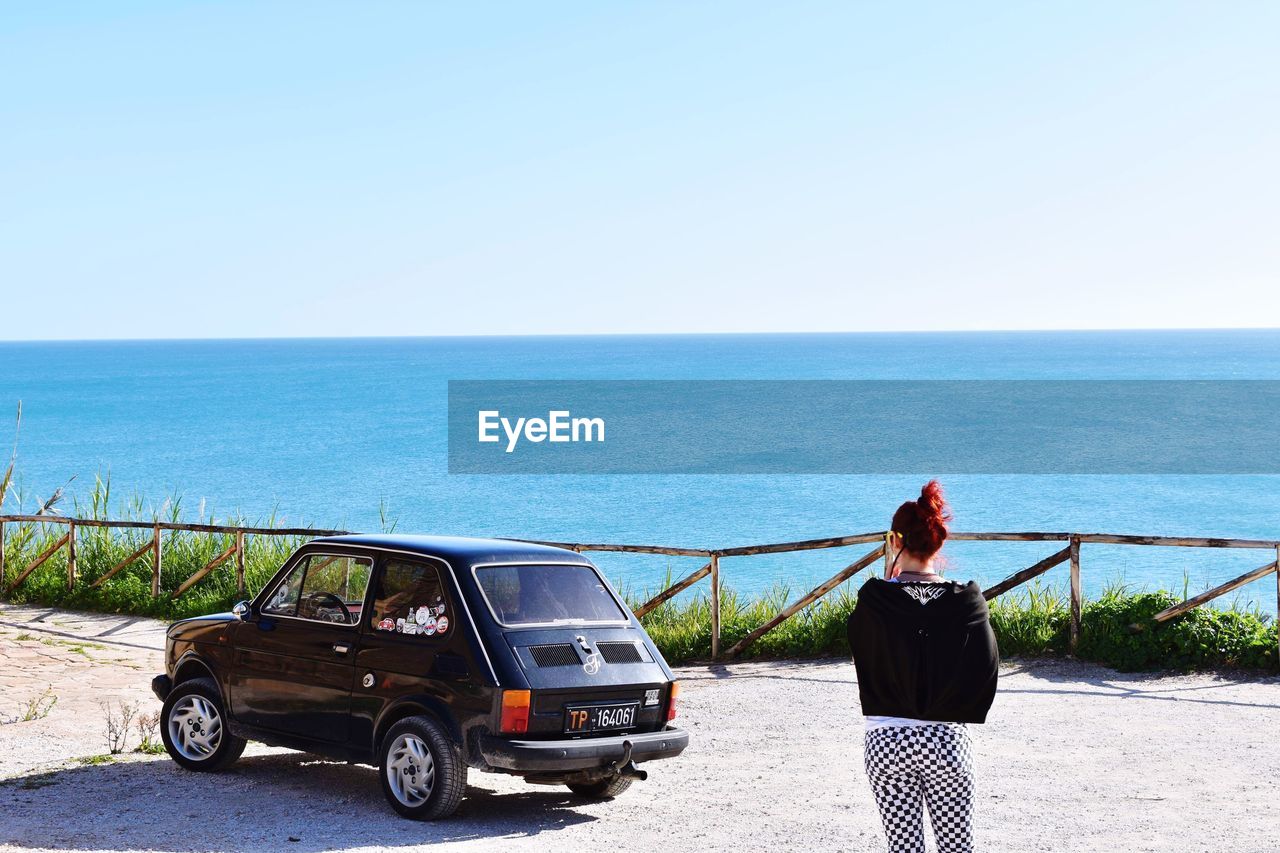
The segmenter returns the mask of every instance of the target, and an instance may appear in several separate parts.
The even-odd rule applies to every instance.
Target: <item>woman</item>
[[[971,851],[974,785],[967,723],[983,723],[996,691],[999,657],[985,599],[977,585],[948,582],[940,576],[937,556],[947,535],[948,513],[938,481],[929,481],[916,501],[905,502],[895,512],[885,548],[890,567],[885,580],[871,578],[862,587],[847,626],[865,722],[865,765],[892,851],[925,851],[922,806],[927,805],[939,851]]]

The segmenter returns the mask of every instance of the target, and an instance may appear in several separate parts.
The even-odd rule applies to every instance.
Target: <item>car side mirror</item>
[[[241,601],[234,605],[232,612],[239,620],[244,621],[248,620],[252,613],[251,604],[247,601]]]

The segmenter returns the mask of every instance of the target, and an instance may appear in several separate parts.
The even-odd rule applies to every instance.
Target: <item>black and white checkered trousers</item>
[[[922,806],[927,805],[939,853],[969,853],[973,850],[972,825],[974,790],[971,743],[963,724],[930,724],[919,726],[887,726],[870,730],[865,734],[865,767],[882,818],[890,853],[925,853]]]

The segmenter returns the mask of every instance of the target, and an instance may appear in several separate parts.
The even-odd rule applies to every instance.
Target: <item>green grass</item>
[[[0,719],[0,723],[6,724],[39,720],[48,716],[57,704],[58,698],[52,691],[51,684],[42,694],[18,703],[18,712],[17,716]]]
[[[233,534],[166,532],[162,538],[161,596],[151,596],[152,557],[149,552],[95,589],[91,584],[152,538],[152,531],[81,527],[77,531],[77,577],[74,589],[66,589],[67,549],[62,547],[6,598],[12,603],[35,603],[77,609],[142,615],[173,619],[225,610],[246,596],[237,592],[233,559],[229,560],[176,600],[170,596],[184,581],[234,543]],[[65,513],[72,517],[150,522],[185,522],[181,498],[166,500],[159,509],[150,509],[137,497],[109,516],[111,480],[99,478],[85,501],[75,500]],[[64,524],[20,523],[6,523],[4,544],[7,582],[66,532]],[[248,535],[245,550],[245,578],[247,590],[259,590],[306,537]],[[200,513],[199,523],[268,527],[279,526],[274,517],[256,523],[237,516],[221,519]]]
[[[77,763],[83,766],[99,766],[113,763],[116,760],[114,755],[106,754],[87,756],[76,759]]]
[[[1004,657],[1027,657],[1066,654],[1069,620],[1069,598],[1061,588],[1047,586],[1036,580],[989,603],[990,619]]]
[[[173,532],[164,537],[160,597],[151,596],[151,559],[149,553],[95,589],[90,584],[151,538],[151,532],[82,527],[78,532],[78,571],[75,589],[66,589],[66,548],[47,561],[8,597],[9,601],[174,619],[224,610],[261,588],[306,537],[246,536],[246,594],[236,591],[234,561],[229,560],[178,599],[170,598],[174,589],[233,543],[233,535]],[[1184,577],[1181,591],[1132,592],[1116,584],[1083,606],[1079,657],[1124,669],[1248,668],[1277,671],[1275,621],[1269,616],[1237,606],[1198,608],[1180,618],[1135,635],[1127,627],[1188,596],[1190,582]],[[1069,604],[1063,590],[1034,582],[991,602],[991,619],[1004,658],[1065,655]],[[744,653],[745,658],[848,656],[845,622],[856,602],[856,590],[847,583],[766,634]],[[644,626],[672,664],[709,658],[711,634],[710,603],[704,591],[668,602],[644,617]],[[781,586],[749,599],[728,588],[721,590],[722,649],[726,649],[779,612],[794,597],[791,589]],[[61,536],[66,526],[8,523],[4,546],[9,579]],[[133,498],[112,517],[141,521],[184,521],[181,498],[166,500],[159,510],[147,509],[140,498]],[[85,502],[75,501],[68,515],[106,519],[111,499],[110,481],[99,478]],[[211,524],[247,525],[244,518],[216,519],[201,509],[200,518]],[[657,591],[624,589],[623,594],[635,606]],[[277,526],[273,517],[252,526]],[[395,527],[384,515],[384,530]],[[669,571],[662,588],[673,581]]]
[[[1113,584],[1099,598],[1084,600],[1077,657],[1128,671],[1142,670],[1243,669],[1277,671],[1276,620],[1255,610],[1240,609],[1235,603],[1224,609],[1200,607],[1178,618],[1133,635],[1128,626],[1148,622],[1152,615],[1186,598],[1168,591],[1132,592]],[[1070,604],[1064,590],[1033,582],[990,603],[991,622],[1005,659],[1061,656],[1066,654]],[[847,584],[780,625],[744,651],[743,658],[849,656],[845,624],[856,602],[856,593]],[[710,652],[710,601],[704,594],[666,603],[644,617],[645,628],[671,664],[708,659]],[[787,589],[780,586],[761,598],[745,600],[731,590],[721,590],[722,648],[726,649],[779,612],[791,598]],[[633,607],[645,601],[647,594],[627,594]]]
[[[745,657],[814,657],[848,653],[845,622],[857,599],[848,586],[840,588],[782,623],[748,647]],[[711,615],[710,599],[705,594],[669,601],[648,614],[642,620],[646,630],[671,664],[710,657]],[[777,614],[793,597],[789,588],[778,586],[758,598],[744,598],[731,588],[721,590],[721,648],[726,650]],[[647,596],[628,596],[633,606],[638,606]]]

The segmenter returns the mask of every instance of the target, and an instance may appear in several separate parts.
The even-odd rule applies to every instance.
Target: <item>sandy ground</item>
[[[211,776],[183,772],[164,756],[127,754],[101,764],[84,760],[106,752],[100,701],[137,701],[146,711],[159,708],[147,685],[160,666],[163,625],[149,620],[0,606],[0,719],[11,720],[22,702],[50,689],[59,700],[45,719],[0,724],[0,848],[7,850],[328,850],[433,847],[452,850],[881,850],[885,846],[861,765],[861,730],[852,665],[830,661],[685,668],[681,721],[694,735],[690,749],[677,760],[649,764],[650,778],[611,803],[581,803],[559,788],[529,786],[519,779],[473,772],[467,798],[456,818],[430,825],[401,820],[384,803],[373,770],[253,745],[231,771]],[[1137,677],[1074,662],[1006,665],[990,723],[973,727],[979,777],[978,848],[991,851],[1271,851],[1280,832],[1279,679],[1236,680],[1209,676]]]

